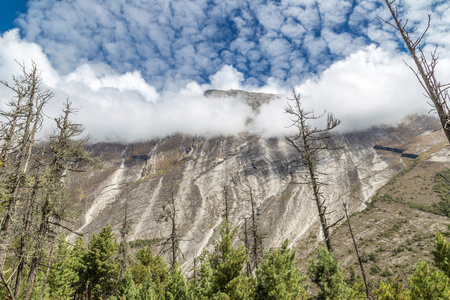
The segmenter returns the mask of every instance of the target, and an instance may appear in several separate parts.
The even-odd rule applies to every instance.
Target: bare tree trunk
[[[42,209],[41,223],[39,229],[37,237],[37,241],[31,263],[28,277],[27,284],[26,294],[24,299],[28,300],[31,298],[35,283],[44,247],[46,238],[48,233],[48,228],[49,224],[48,220],[49,216],[49,210],[48,203],[45,203]]]
[[[247,250],[249,249],[248,237],[247,228],[247,218],[245,218],[244,221],[244,245]],[[247,277],[250,277],[252,274],[251,262],[249,261],[247,261],[246,268],[247,273]]]
[[[284,110],[291,116],[292,126],[299,130],[293,140],[286,138],[298,151],[300,157],[294,161],[300,165],[307,168],[307,182],[311,187],[313,192],[313,196],[318,212],[322,230],[327,248],[331,253],[333,251],[329,229],[334,226],[343,219],[343,216],[329,226],[327,218],[327,208],[325,205],[325,200],[322,196],[320,190],[323,183],[319,181],[317,167],[319,161],[321,152],[327,150],[337,150],[341,147],[336,147],[331,145],[332,130],[340,124],[340,121],[335,118],[332,114],[327,114],[327,123],[326,127],[322,129],[311,126],[307,121],[318,119],[322,116],[316,117],[313,112],[304,110],[300,102],[300,96],[293,91],[293,106],[289,104]],[[300,141],[298,146],[294,141]]]
[[[258,231],[258,226],[256,218],[256,212],[255,203],[252,190],[250,187],[250,198],[251,208],[252,230],[252,235],[253,239],[252,252],[254,268],[255,270],[258,269],[260,256],[261,248],[262,248],[261,241],[261,237],[259,232]]]
[[[343,203],[344,210],[347,222],[352,239],[353,243],[356,253],[360,267],[364,283],[366,291],[367,298],[370,299],[370,295],[369,288],[367,282],[365,271],[363,265],[362,259],[359,253],[355,238],[354,237],[348,214],[347,207],[346,203]]]
[[[14,291],[14,295],[16,298],[19,296],[22,279],[23,270],[25,263],[24,258],[25,260],[26,252],[28,247],[30,236],[30,232],[31,224],[33,216],[34,203],[36,199],[38,190],[40,185],[39,175],[36,175],[35,180],[34,186],[33,186],[30,198],[25,208],[24,224],[23,233],[21,237],[20,244],[18,259],[19,259],[15,284]]]
[[[18,99],[17,105],[20,105],[13,114],[13,121],[10,125],[9,134],[6,141],[6,147],[2,149],[2,155],[5,160],[9,155],[12,143],[14,142],[14,134],[15,128],[20,128],[21,132],[15,135],[15,139],[17,139],[18,148],[17,155],[18,159],[13,173],[14,178],[9,193],[7,209],[1,225],[0,236],[1,234],[0,255],[0,272],[3,272],[6,255],[10,242],[13,226],[12,222],[14,217],[16,207],[19,201],[24,188],[24,184],[26,179],[29,165],[32,155],[35,140],[35,136],[40,127],[42,120],[42,108],[53,95],[48,91],[44,91],[40,89],[41,78],[39,74],[36,66],[33,62],[31,71],[28,72],[22,64],[21,67],[24,75],[14,79],[15,86],[11,86],[5,82],[0,82],[5,86],[16,92]],[[22,115],[24,119],[23,123],[19,123]]]
[[[178,232],[177,215],[177,211],[175,203],[175,193],[172,185],[170,189],[170,198],[167,204],[162,207],[164,212],[162,216],[161,216],[165,221],[169,221],[171,226],[171,233],[167,239],[162,243],[164,252],[170,251],[171,257],[171,270],[174,269],[175,265],[177,262],[178,253],[180,252]],[[170,248],[165,250],[164,249],[170,242]]]
[[[383,20],[383,21],[392,26],[398,31],[399,31],[414,62],[417,68],[417,71],[410,67],[421,84],[426,93],[428,98],[432,100],[432,106],[435,108],[440,120],[440,122],[448,141],[450,142],[450,111],[448,107],[448,102],[450,99],[448,92],[449,84],[441,85],[435,76],[435,68],[437,64],[438,58],[435,53],[431,53],[431,62],[428,62],[424,54],[421,49],[421,42],[430,26],[431,16],[428,14],[428,24],[426,30],[414,41],[411,40],[409,34],[414,32],[414,30],[409,30],[406,28],[408,21],[402,22],[398,15],[398,9],[393,7],[396,0],[385,0],[388,7],[394,20],[394,24]]]
[[[128,250],[127,243],[127,237],[129,233],[130,223],[130,222],[128,218],[128,207],[127,196],[125,196],[125,204],[124,219],[122,225],[121,232],[120,230],[121,236],[121,252],[122,256],[121,267],[119,274],[119,280],[121,280],[124,276],[128,269],[127,258],[128,253],[127,248]]]
[[[225,184],[223,185],[222,186],[222,195],[224,203],[224,208],[223,217],[224,217],[227,224],[229,223],[229,218],[231,209],[230,204],[230,186]],[[228,234],[229,227],[227,225],[226,229]]]
[[[321,199],[317,178],[315,172],[315,168],[313,167],[311,162],[308,163],[308,168],[310,176],[311,184],[313,189],[314,199],[316,203],[316,207],[317,207],[321,225],[324,236],[324,238],[328,251],[333,252],[333,248],[331,243],[331,239],[329,231],[329,227],[327,223],[326,212],[325,201]]]

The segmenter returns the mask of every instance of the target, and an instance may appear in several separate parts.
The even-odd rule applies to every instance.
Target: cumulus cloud
[[[347,0],[299,1],[286,0],[278,1],[222,1],[186,0],[168,1],[159,0],[145,1],[133,1],[111,0],[107,1],[81,0],[67,1],[29,0],[28,12],[17,21],[26,40],[40,44],[60,74],[69,74],[85,63],[105,63],[120,73],[139,71],[142,77],[158,90],[180,88],[193,80],[201,84],[208,83],[209,79],[225,65],[231,65],[244,75],[245,84],[263,86],[270,77],[292,86],[313,74],[321,73],[336,60],[340,60],[372,43],[380,45],[387,50],[397,52],[399,37],[379,20],[379,16],[389,19],[389,14],[382,1],[372,0],[351,1]],[[449,4],[442,0],[432,5],[427,1],[408,0],[398,2],[413,26],[424,27],[428,13],[433,12],[433,25],[426,42],[448,49],[449,45],[450,11]]]
[[[51,119],[59,115],[64,101],[68,98],[73,103],[75,108],[80,108],[79,113],[73,117],[75,121],[81,123],[94,141],[113,141],[130,142],[165,136],[177,133],[211,136],[222,135],[233,135],[243,131],[248,120],[253,114],[251,108],[238,99],[224,98],[217,99],[203,97],[204,89],[213,88],[240,88],[244,76],[231,66],[225,66],[212,77],[210,84],[201,86],[193,81],[177,92],[167,92],[163,95],[158,94],[154,87],[145,82],[138,71],[121,74],[104,64],[83,64],[67,75],[61,75],[55,71],[38,45],[21,40],[15,30],[6,33],[0,37],[0,61],[6,62],[0,65],[1,80],[10,81],[12,75],[20,75],[20,68],[11,56],[14,52],[16,58],[29,67],[33,59],[42,71],[44,88],[50,89],[55,95],[46,108],[46,114],[50,117],[43,128],[48,131],[51,126]],[[1,103],[4,105],[12,95],[5,87],[0,92]]]
[[[323,109],[333,112],[342,120],[341,131],[365,128],[375,124],[393,122],[409,113],[429,110],[415,77],[402,61],[409,58],[398,48],[401,44],[397,33],[377,17],[389,19],[389,12],[379,0],[325,0],[237,1],[183,1],[125,1],[119,0],[102,1],[84,0],[64,1],[30,0],[28,12],[19,19],[21,34],[17,29],[5,33],[0,39],[0,73],[5,81],[20,71],[14,59],[28,64],[32,58],[42,70],[44,82],[55,94],[55,102],[48,107],[50,117],[59,114],[62,101],[68,98],[82,111],[75,117],[95,140],[134,141],[177,133],[213,135],[230,135],[246,130],[266,136],[286,135],[289,122],[283,110],[292,87],[302,94],[305,105],[320,113]],[[442,82],[449,82],[450,4],[440,1],[432,5],[427,1],[406,0],[399,2],[412,25],[425,29],[427,13],[432,13],[432,26],[425,40],[427,53],[437,46],[441,58],[437,71]],[[203,91],[210,89],[239,89],[280,94],[280,99],[263,106],[258,116],[247,106],[235,99],[213,99],[203,97]],[[0,87],[0,97],[5,100],[12,95]]]
[[[381,48],[371,45],[351,55],[345,59],[334,63],[320,75],[309,79],[304,83],[295,87],[296,93],[300,94],[302,104],[305,109],[314,111],[317,116],[326,111],[331,112],[341,120],[341,125],[336,129],[340,132],[347,132],[366,129],[374,125],[387,124],[395,124],[408,115],[416,113],[428,113],[431,108],[422,92],[422,88],[409,68],[403,63],[402,58],[409,63],[409,59],[406,55],[393,56]],[[284,111],[288,98],[292,98],[291,94],[284,91],[281,98],[262,107],[261,112],[255,120],[253,130],[264,136],[281,136],[293,133],[288,127],[291,123]],[[445,82],[450,82],[450,60],[442,58],[437,74]]]
[[[413,74],[403,62],[402,59],[409,61],[407,56],[393,56],[389,53],[373,45],[351,55],[344,60],[335,63],[319,76],[308,80],[303,84],[295,88],[302,95],[306,106],[320,112],[326,109],[342,119],[342,123],[339,128],[340,131],[348,131],[367,128],[373,125],[391,123],[398,121],[406,115],[414,113],[424,113],[428,111],[429,107],[419,84]]]

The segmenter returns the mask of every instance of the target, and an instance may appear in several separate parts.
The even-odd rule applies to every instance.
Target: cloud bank
[[[83,124],[94,141],[114,141],[131,142],[180,133],[196,135],[233,135],[245,130],[265,136],[289,135],[289,119],[283,110],[293,88],[302,95],[305,106],[319,113],[326,109],[342,120],[339,130],[343,132],[396,121],[410,113],[428,111],[429,107],[413,74],[402,61],[410,62],[408,56],[397,47],[401,44],[395,31],[380,21],[377,16],[389,19],[388,11],[380,0],[349,1],[333,0],[230,1],[130,1],[114,0],[106,1],[78,0],[70,1],[30,0],[28,13],[19,18],[20,30],[12,30],[0,36],[0,79],[7,80],[20,72],[15,60],[29,64],[32,58],[42,71],[44,84],[55,93],[54,102],[47,107],[50,118],[58,115],[63,102],[68,98],[80,111],[74,120]],[[424,29],[427,13],[432,12],[432,25],[426,40],[425,51],[429,52],[437,46],[441,57],[438,69],[441,82],[450,82],[450,4],[440,0],[431,6],[427,1],[399,1],[413,26]],[[203,97],[203,91],[210,89],[239,89],[280,94],[280,99],[263,106],[259,115],[236,99],[213,99]],[[12,94],[0,87],[1,106]]]

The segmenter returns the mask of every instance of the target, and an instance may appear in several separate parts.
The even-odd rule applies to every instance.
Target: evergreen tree
[[[171,269],[169,276],[167,285],[165,288],[165,300],[187,300],[191,298],[187,283],[185,278],[178,264],[175,264],[174,268]]]
[[[244,299],[252,297],[248,293],[252,294],[254,290],[247,287],[251,284],[251,280],[245,279],[242,271],[248,259],[247,251],[244,246],[233,248],[232,243],[235,232],[227,222],[221,227],[221,238],[213,242],[214,246],[214,252],[210,253],[206,250],[201,259],[202,264],[198,273],[199,279],[197,283],[196,296],[200,299]],[[247,294],[243,295],[238,294],[236,289],[239,285],[241,291],[247,291]]]
[[[350,299],[352,292],[350,288],[345,284],[343,273],[333,253],[322,247],[318,248],[318,255],[317,260],[313,259],[309,262],[308,269],[308,273],[311,281],[317,285],[319,289],[318,299]]]
[[[60,299],[69,300],[73,299],[76,289],[75,285],[79,280],[79,276],[76,270],[80,262],[79,257],[74,256],[72,251],[67,243],[63,239],[58,243],[55,255],[55,261],[53,265],[53,269],[48,280],[48,297],[51,299]]]
[[[426,262],[420,261],[414,271],[414,272],[410,277],[408,282],[410,290],[411,299],[427,299],[431,300],[446,299],[450,299],[450,279],[443,271],[432,268],[431,270]]]
[[[149,275],[140,287],[138,297],[139,300],[163,300],[164,295],[162,290],[160,289],[156,283],[152,281],[152,279]]]
[[[408,292],[403,286],[397,277],[393,280],[395,281],[385,283],[382,281],[380,281],[380,284],[377,290],[375,290],[376,299],[379,300],[409,300],[410,298]]]
[[[139,295],[139,287],[134,283],[132,275],[129,273],[125,273],[124,277],[122,279],[119,284],[117,291],[117,296],[113,296],[108,300],[123,300],[121,299],[128,300],[140,300]]]
[[[437,233],[436,235],[435,244],[435,250],[433,251],[432,252],[436,266],[441,270],[449,277],[450,277],[450,243],[446,241],[444,237],[441,233]]]
[[[99,298],[106,299],[115,293],[119,269],[118,261],[116,260],[118,245],[114,237],[111,226],[108,223],[100,232],[98,235],[94,235],[88,246],[88,250],[83,257],[83,262],[85,266],[84,274],[82,274],[82,279],[87,286],[89,299],[97,299]]]
[[[256,271],[256,299],[271,299],[275,300],[280,299],[308,299],[307,286],[303,283],[307,277],[301,275],[300,271],[295,266],[295,251],[288,250],[288,240],[285,240],[280,249],[277,250],[271,249],[267,251],[264,258]]]
[[[84,241],[82,237],[78,237],[75,242],[75,244],[72,248],[71,254],[71,269],[73,269],[78,276],[78,280],[73,282],[72,285],[75,291],[75,299],[83,299],[81,295],[85,295],[87,278],[86,280],[87,266],[85,264],[85,257],[87,249],[86,249]]]
[[[154,255],[150,246],[147,246],[137,252],[135,256],[138,262],[131,267],[134,282],[138,285],[144,283],[148,277],[155,283],[159,285],[164,285],[167,283],[169,271],[166,263],[160,255]]]

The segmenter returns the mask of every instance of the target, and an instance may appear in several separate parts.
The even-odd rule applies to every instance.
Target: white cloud
[[[411,71],[401,60],[410,61],[406,56],[393,56],[389,53],[372,45],[351,55],[344,60],[335,63],[318,77],[310,79],[295,89],[302,94],[305,105],[319,112],[325,109],[333,113],[343,121],[338,130],[345,131],[367,128],[373,125],[391,123],[398,121],[403,117],[412,113],[423,113],[429,110],[426,99],[422,94],[421,87]]]
[[[231,89],[242,89],[242,82],[244,79],[243,74],[239,72],[231,66],[225,64],[222,69],[212,76],[210,76],[211,88],[216,89],[226,90]]]
[[[295,86],[304,96],[305,104],[317,110],[327,109],[342,119],[341,130],[348,130],[396,120],[410,112],[427,110],[426,101],[414,76],[402,61],[406,56],[396,48],[400,45],[397,33],[379,20],[378,15],[389,20],[389,13],[382,2],[375,0],[361,0],[356,3],[344,0],[304,1],[286,0],[274,2],[258,0],[252,1],[163,1],[113,0],[100,2],[91,0],[60,1],[30,0],[28,13],[20,19],[23,40],[15,29],[0,37],[0,74],[7,80],[19,71],[14,59],[28,63],[33,59],[43,71],[44,83],[55,92],[55,103],[49,107],[50,115],[59,114],[61,102],[68,98],[82,109],[77,118],[94,138],[131,141],[180,132],[191,134],[234,134],[245,129],[247,120],[252,114],[248,107],[232,99],[209,99],[202,96],[205,89],[242,89],[283,94],[280,99],[262,107],[261,113],[251,125],[254,132],[269,135],[284,134],[287,117],[283,112],[289,89]],[[437,71],[442,82],[450,82],[449,68],[450,30],[450,4],[440,0],[433,9],[432,22],[425,49],[428,54],[437,44],[441,58]],[[424,29],[427,14],[431,8],[429,1],[404,0],[401,7],[414,25]],[[0,88],[0,98],[9,98],[6,90]]]

